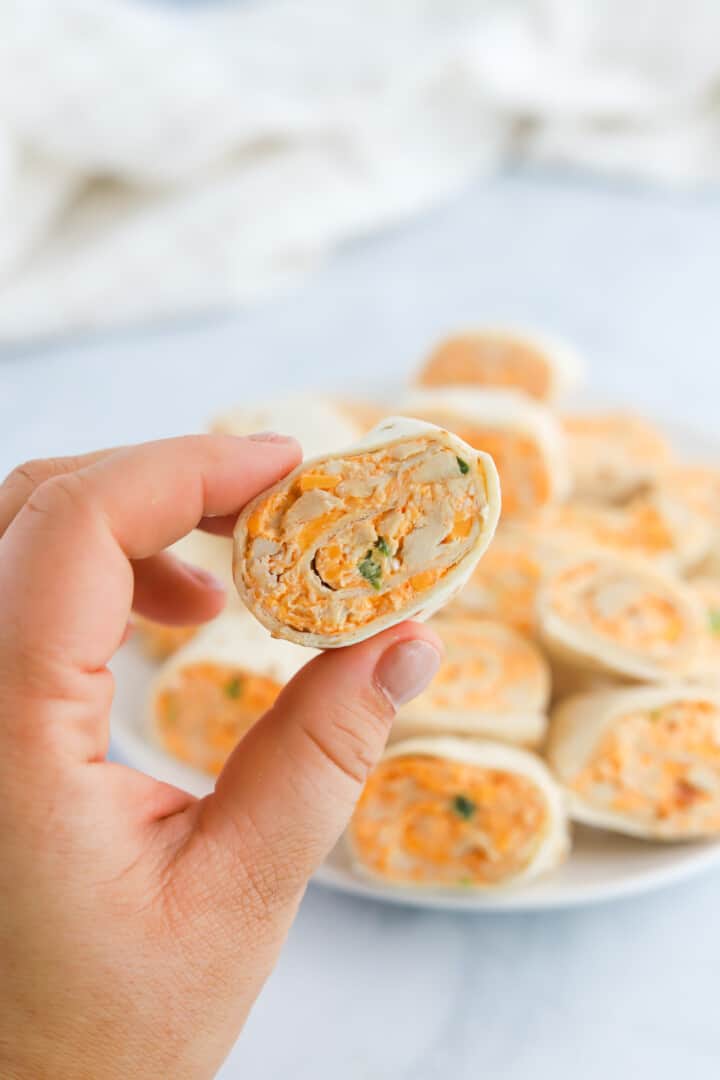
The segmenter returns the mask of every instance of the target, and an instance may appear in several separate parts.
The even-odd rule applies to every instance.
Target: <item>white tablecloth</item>
[[[54,348],[0,364],[0,469],[22,458],[190,430],[214,409],[247,395],[311,385],[358,389],[401,378],[432,338],[448,327],[485,318],[519,320],[565,333],[589,355],[598,391],[713,432],[720,402],[720,309],[718,305],[720,197],[694,198],[516,176],[477,189],[456,203],[386,237],[356,244],[299,291],[236,317]],[[717,1075],[720,1045],[717,1017],[717,958],[720,954],[720,871],[659,894],[573,912],[477,917],[423,913],[359,902],[311,888],[282,959],[222,1074],[223,1080],[496,1080],[640,1080],[705,1080]]]
[[[720,10],[715,0],[654,0],[649,5],[613,0],[267,0],[251,3],[197,4],[184,14],[148,0],[5,0],[0,5],[0,343],[112,325],[129,325],[190,310],[196,313],[236,307],[286,287],[346,241],[395,225],[459,192],[476,177],[509,161],[565,163],[606,173],[693,185],[720,180]]]

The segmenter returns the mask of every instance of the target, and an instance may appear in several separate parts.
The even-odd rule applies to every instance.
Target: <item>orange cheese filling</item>
[[[503,498],[503,512],[504,518],[530,512],[545,505],[550,501],[552,493],[552,479],[547,462],[537,442],[530,436],[506,430],[479,427],[457,432],[463,439],[476,449],[484,450],[492,456],[498,470]]]
[[[450,572],[476,542],[488,508],[482,461],[461,459],[445,443],[425,437],[400,441],[383,449],[329,460],[299,473],[289,488],[278,490],[260,503],[249,519],[242,568],[243,579],[259,605],[284,624],[302,632],[334,634],[412,606]]]
[[[584,494],[596,494],[600,499],[609,495],[611,501],[618,495],[629,495],[654,478],[662,467],[672,459],[672,450],[666,439],[642,418],[621,412],[565,416],[562,421],[578,491]]]
[[[672,556],[676,548],[676,537],[670,521],[659,506],[651,501],[640,498],[622,507],[612,507],[576,502],[549,508],[535,523],[541,535],[558,543],[560,547],[577,548],[581,545],[622,555],[656,560]]]
[[[458,416],[449,415],[446,410],[426,407],[417,412],[419,418],[452,430],[461,439],[475,449],[488,453],[493,459],[498,471],[502,495],[502,513],[504,521],[511,517],[530,514],[551,502],[553,495],[553,478],[548,461],[539,442],[531,435],[508,428],[472,422],[465,418],[460,424]]]
[[[668,838],[720,833],[720,710],[710,702],[691,699],[672,703],[651,711],[637,711],[617,719],[603,737],[592,757],[571,783],[571,788],[588,804],[602,810],[629,816],[648,826],[658,826]]]
[[[534,783],[518,774],[428,756],[410,755],[388,759],[380,764],[368,780],[350,826],[351,841],[357,856],[369,871],[395,884],[452,886],[457,885],[480,886],[500,884],[513,879],[530,864],[548,828],[548,812],[544,795]]]
[[[444,618],[433,621],[433,626],[445,645],[444,660],[430,687],[403,709],[406,714],[431,715],[436,711],[481,712],[494,714],[543,711],[546,693],[546,675],[542,660],[531,644],[499,626],[485,625],[480,621]]]
[[[271,679],[239,668],[208,662],[198,662],[187,666],[178,671],[175,682],[159,693],[155,706],[156,731],[163,746],[177,758],[199,769],[215,775],[220,772],[228,756],[246,732],[273,704],[281,689],[280,685]]]
[[[579,451],[581,447],[596,448],[597,458],[602,458],[609,451],[627,453],[630,463],[645,462],[655,467],[671,458],[672,452],[667,440],[645,420],[630,413],[608,413],[566,415],[562,421],[565,432]]]
[[[302,492],[318,489],[331,491],[338,486],[342,478],[338,475],[329,475],[321,473],[306,472],[299,480],[299,487]]]
[[[543,569],[539,559],[521,545],[503,541],[502,535],[497,535],[466,586],[453,602],[453,610],[464,611],[480,614],[510,625],[522,633],[529,634],[535,630],[537,594],[543,578]]]
[[[588,629],[599,636],[649,658],[669,661],[679,640],[685,635],[688,629],[685,617],[673,595],[659,583],[647,584],[643,576],[631,577],[631,570],[625,571],[621,568],[605,568],[598,574],[598,565],[590,562],[575,566],[556,576],[552,584],[552,606],[555,612],[569,623]]]
[[[716,527],[720,526],[720,469],[709,466],[684,464],[669,468],[663,475],[662,479],[665,486],[688,505],[696,513]]]
[[[543,400],[548,396],[551,386],[551,372],[547,361],[542,352],[530,343],[489,332],[453,336],[445,340],[434,350],[420,375],[419,383],[428,386],[471,385],[486,387],[519,389],[536,398]]]

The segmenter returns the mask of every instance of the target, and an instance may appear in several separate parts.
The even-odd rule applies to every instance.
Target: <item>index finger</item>
[[[117,446],[80,455],[74,455],[28,461],[14,468],[0,486],[0,538],[35,490],[48,480],[60,475],[75,472],[89,465],[107,458],[126,448],[121,446]],[[220,516],[210,515],[199,522],[198,527],[203,530],[217,535],[232,536],[237,514]],[[263,441],[277,441],[278,436],[263,435]]]
[[[0,537],[1,537],[34,491],[43,483],[56,476],[78,470],[103,459],[116,452],[119,448],[100,450],[85,454],[29,461],[13,469],[0,486]]]
[[[194,528],[205,516],[220,517],[238,513],[245,502],[289,472],[300,460],[300,446],[292,439],[207,435],[170,439],[120,450],[77,471],[50,479],[33,492],[0,541],[0,592],[3,596],[4,619],[0,625],[0,646],[7,651],[49,656],[89,671],[104,667],[120,641],[132,602],[132,573],[128,560],[146,557],[160,551]]]

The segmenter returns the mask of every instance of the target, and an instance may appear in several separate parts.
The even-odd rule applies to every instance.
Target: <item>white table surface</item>
[[[242,398],[314,386],[356,390],[401,378],[432,339],[446,329],[475,320],[507,320],[549,327],[577,342],[592,362],[592,381],[599,392],[713,431],[720,402],[720,195],[653,194],[630,188],[515,176],[489,183],[423,219],[351,246],[298,290],[243,314],[4,354],[0,366],[0,470],[22,459],[197,429],[211,411]],[[310,889],[280,962],[221,1076],[246,1080],[571,1080],[711,1078],[718,1075],[720,1051],[717,999],[720,982],[720,871],[657,894],[582,910],[526,915],[444,915],[380,906]]]

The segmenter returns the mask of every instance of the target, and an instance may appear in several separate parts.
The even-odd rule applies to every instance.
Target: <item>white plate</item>
[[[355,872],[341,843],[313,878],[317,883],[344,892],[389,902],[429,908],[470,911],[515,911],[568,907],[610,900],[669,886],[720,863],[720,843],[656,845],[596,830],[575,828],[572,855],[565,865],[547,877],[517,889],[485,894],[444,890],[406,890],[368,881]],[[116,678],[116,692],[112,713],[112,735],[115,749],[128,764],[201,797],[211,791],[214,783],[207,776],[178,762],[150,740],[146,716],[147,690],[157,667],[146,659],[132,640],[116,656],[112,665]],[[678,449],[688,456],[720,459],[720,449],[716,444],[684,429],[668,430]]]

